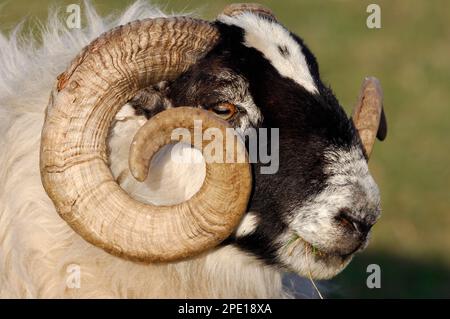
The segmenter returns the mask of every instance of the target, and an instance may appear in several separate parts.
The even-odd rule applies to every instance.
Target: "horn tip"
[[[363,90],[371,88],[375,89],[378,95],[381,96],[382,96],[382,91],[381,84],[378,78],[372,76],[369,76],[365,77],[363,82],[362,89]]]
[[[147,173],[144,173],[143,169],[134,165],[130,165],[130,170],[132,175],[136,180],[140,182],[144,182],[147,176]]]

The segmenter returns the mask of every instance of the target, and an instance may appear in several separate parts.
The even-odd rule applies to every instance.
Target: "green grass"
[[[371,245],[339,276],[332,282],[333,290],[330,295],[337,297],[417,297],[450,296],[450,46],[450,1],[442,0],[420,1],[376,1],[382,8],[382,28],[370,30],[365,26],[366,6],[374,1],[345,1],[289,0],[285,1],[259,1],[271,7],[283,24],[304,38],[318,58],[323,79],[332,86],[340,101],[349,112],[355,102],[362,79],[367,75],[374,75],[380,79],[384,89],[385,106],[389,127],[389,133],[386,142],[376,145],[370,167],[382,191],[383,217],[375,227]],[[45,19],[50,4],[65,5],[77,1],[43,1],[15,0],[0,4],[0,30],[7,31],[26,16],[30,19]],[[202,16],[211,19],[223,8],[227,1],[172,1],[155,1],[170,11],[199,9]],[[382,268],[382,288],[373,290],[366,288],[366,266],[370,263],[380,264]],[[131,1],[99,1],[93,1],[102,14],[117,11]]]

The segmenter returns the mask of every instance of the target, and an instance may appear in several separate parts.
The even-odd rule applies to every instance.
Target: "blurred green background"
[[[326,284],[323,293],[329,297],[372,297],[376,298],[441,297],[450,298],[450,46],[450,0],[385,1],[325,1],[311,0],[259,1],[274,11],[281,22],[304,39],[318,58],[323,80],[331,85],[341,103],[349,112],[355,103],[363,77],[372,74],[380,79],[384,90],[385,106],[389,129],[387,141],[376,145],[370,167],[382,193],[383,216],[374,229],[371,245],[364,253],[359,254],[344,272]],[[25,20],[26,29],[33,31],[36,20],[45,20],[50,7],[66,6],[80,1],[30,0],[0,0],[0,30],[7,33],[19,22]],[[194,11],[204,18],[213,19],[229,1],[198,0],[178,1],[158,0],[153,2],[167,12]],[[368,289],[366,285],[366,266],[373,263],[381,265],[382,285],[380,289]],[[117,13],[133,1],[93,0],[95,6],[101,14]],[[381,29],[367,29],[367,5],[375,2],[381,6]]]

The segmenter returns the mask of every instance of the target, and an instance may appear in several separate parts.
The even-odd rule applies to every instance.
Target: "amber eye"
[[[209,108],[208,109],[208,110],[213,112],[220,117],[225,120],[228,120],[232,118],[237,112],[237,107],[233,104],[226,102],[222,102],[224,103],[219,103]]]

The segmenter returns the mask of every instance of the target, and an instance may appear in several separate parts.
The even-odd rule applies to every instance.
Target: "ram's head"
[[[184,17],[141,20],[116,28],[101,36],[83,50],[64,73],[59,76],[47,109],[41,144],[41,173],[44,186],[62,218],[85,239],[113,254],[133,260],[149,262],[178,260],[203,252],[223,242],[234,245],[269,263],[289,268],[300,274],[321,278],[331,277],[344,268],[354,253],[365,246],[370,229],[380,215],[378,189],[368,170],[367,162],[376,135],[383,140],[386,131],[379,84],[373,77],[366,80],[352,121],[348,118],[329,88],[321,82],[315,58],[299,38],[285,29],[269,10],[258,5],[241,5],[228,6],[215,22],[210,22]],[[227,128],[279,128],[279,171],[274,174],[261,174],[256,163],[253,172],[249,163],[206,163],[206,176],[202,187],[191,199],[177,205],[159,206],[140,203],[129,196],[115,181],[108,166],[108,133],[117,111],[128,101],[151,118],[138,132],[130,149],[130,171],[141,181],[147,176],[150,158],[163,146],[171,142],[171,132],[180,126],[193,130],[193,119],[202,120],[202,130],[214,127],[223,131]],[[238,142],[238,152],[245,154],[245,147]]]

